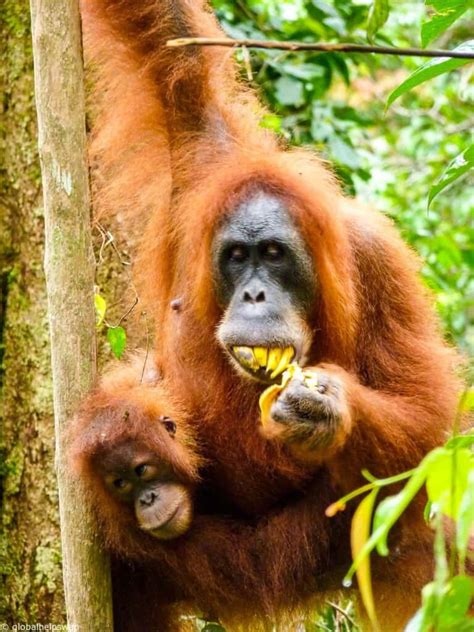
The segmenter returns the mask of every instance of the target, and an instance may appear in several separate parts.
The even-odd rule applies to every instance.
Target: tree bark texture
[[[3,0],[0,4],[0,172],[0,623],[64,622],[57,488],[54,467],[54,434],[52,408],[52,393],[46,299],[43,269],[43,228],[40,174],[36,146],[36,122],[34,105],[29,7],[27,0]]]
[[[38,123],[38,139],[43,187],[45,226],[45,269],[48,292],[48,308],[51,342],[56,440],[56,464],[58,481],[65,595],[68,622],[81,632],[97,631],[106,632],[112,629],[112,610],[110,577],[108,562],[99,545],[94,523],[77,482],[69,476],[65,460],[66,447],[64,432],[67,422],[92,384],[95,368],[94,260],[91,241],[90,208],[86,154],[85,113],[79,10],[77,0],[31,0],[35,89]]]

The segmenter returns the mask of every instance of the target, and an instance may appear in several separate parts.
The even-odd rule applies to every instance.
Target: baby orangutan
[[[195,453],[193,440],[179,405],[165,392],[156,375],[144,372],[142,381],[137,383],[137,375],[141,374],[138,365],[145,360],[138,356],[132,364],[103,379],[99,386],[89,397],[71,425],[70,436],[70,452],[73,468],[85,483],[91,503],[105,531],[106,543],[111,550],[130,553],[130,543],[140,557],[139,550],[150,545],[144,533],[160,540],[171,540],[185,533],[189,528],[192,518],[192,493],[198,478],[199,460]]]
[[[102,459],[97,459],[96,467],[106,486],[118,501],[134,508],[136,519],[141,529],[159,539],[164,540],[172,539],[187,531],[191,520],[192,506],[189,488],[178,481],[169,464],[165,463],[143,445],[127,442],[117,446],[114,453],[107,452]],[[168,417],[161,416],[159,420],[168,429],[174,427],[174,422]]]

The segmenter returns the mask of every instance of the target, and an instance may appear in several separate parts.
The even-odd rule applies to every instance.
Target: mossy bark
[[[86,152],[85,103],[81,35],[78,0],[31,0],[35,93],[38,128],[38,143],[42,176],[45,224],[45,272],[48,295],[48,314],[50,334],[56,445],[55,459],[58,485],[65,596],[68,623],[79,632],[107,632],[113,629],[110,569],[98,535],[96,524],[79,481],[73,477],[67,463],[67,424],[92,385],[96,368],[96,320],[94,304],[94,284],[95,264],[92,246],[88,173]]]
[[[1,294],[0,313],[1,359],[0,452],[0,623],[62,623],[65,619],[62,580],[57,488],[54,466],[54,427],[46,294],[43,269],[43,242],[44,238],[40,170],[36,146],[36,123],[34,105],[31,36],[29,17],[29,4],[27,0],[3,0],[0,4],[0,108],[0,272]]]

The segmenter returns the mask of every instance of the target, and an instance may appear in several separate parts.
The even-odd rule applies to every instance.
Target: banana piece
[[[273,379],[276,377],[288,367],[294,355],[294,351],[292,347],[286,347],[283,351],[281,358],[277,366],[271,374],[269,378]]]
[[[269,387],[262,392],[259,399],[259,405],[261,412],[261,420],[263,426],[270,421],[270,410],[273,403],[286,386],[289,381],[297,374],[302,371],[297,364],[291,364],[283,374],[281,385],[276,384]]]
[[[263,347],[254,347],[253,350],[253,354],[260,367],[266,367],[267,365],[268,353],[268,349]]]
[[[273,372],[278,365],[281,359],[282,352],[283,350],[279,348],[271,348],[268,353],[268,358],[266,372]]]
[[[280,392],[282,391],[283,387],[279,385],[272,385],[263,391],[259,399],[259,406],[261,413],[261,422],[264,427],[270,420],[270,410],[273,403],[277,397]]]
[[[283,372],[289,365],[295,354],[293,347],[288,347],[284,349],[280,348],[273,348],[269,349],[262,347],[234,346],[233,351],[236,358],[240,364],[251,371],[256,372],[261,369],[265,369],[266,373],[270,373],[270,378],[273,379]]]
[[[282,377],[282,381],[280,385],[276,384],[269,387],[262,392],[259,399],[259,405],[261,413],[261,423],[265,426],[271,420],[270,411],[272,405],[278,396],[284,389],[291,380],[297,377],[303,380],[307,387],[311,389],[316,389],[318,384],[317,372],[310,370],[304,370],[295,363],[291,363],[283,373]]]

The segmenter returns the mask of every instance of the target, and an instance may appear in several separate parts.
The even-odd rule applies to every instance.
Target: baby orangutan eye
[[[152,464],[145,463],[141,463],[134,467],[135,475],[139,478],[144,481],[149,481],[157,479],[162,473],[158,467]]]
[[[173,438],[176,433],[177,428],[176,424],[170,417],[166,416],[161,416],[160,419],[168,433],[169,433]]]
[[[117,478],[112,481],[112,484],[116,490],[120,493],[128,493],[132,488],[132,484],[128,481],[125,479],[121,478]]]
[[[135,472],[138,477],[142,477],[146,472],[148,468],[149,467],[145,464],[141,464],[136,467],[135,468]]]
[[[116,475],[119,473],[117,472],[110,472],[104,474],[104,481],[109,490],[121,497],[125,497],[129,495],[133,490],[133,485],[131,481],[125,476]]]

